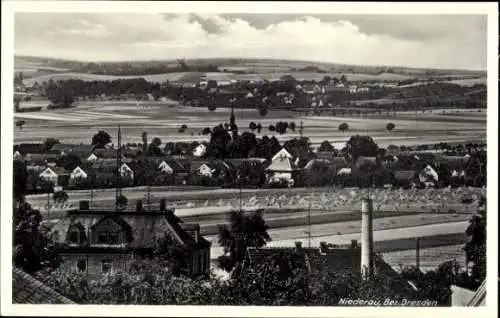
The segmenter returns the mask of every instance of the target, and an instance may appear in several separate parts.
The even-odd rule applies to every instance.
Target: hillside
[[[348,65],[329,63],[287,60],[259,59],[237,59],[233,58],[203,59],[170,60],[160,61],[139,61],[105,62],[101,63],[64,60],[38,57],[14,56],[14,67],[16,72],[22,71],[26,78],[58,73],[78,73],[127,76],[148,75],[167,73],[194,72],[221,72],[225,71],[229,73],[266,74],[288,72],[328,74],[345,73],[365,74],[373,76],[382,74],[399,75],[404,77],[413,76],[449,76],[453,75],[485,77],[487,72],[478,71],[411,68],[407,67],[373,66]]]

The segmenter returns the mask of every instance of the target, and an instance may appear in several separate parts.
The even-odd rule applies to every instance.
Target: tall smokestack
[[[361,232],[361,269],[362,275],[364,279],[368,278],[372,276],[374,271],[373,256],[373,227],[372,223],[373,215],[373,209],[372,200],[368,198],[364,198],[362,201],[361,215],[362,219]]]

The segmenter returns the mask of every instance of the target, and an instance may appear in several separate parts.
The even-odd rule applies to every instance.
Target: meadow
[[[163,143],[170,141],[207,141],[209,137],[201,135],[201,129],[229,121],[230,110],[226,108],[219,108],[212,112],[205,108],[181,106],[171,101],[148,102],[122,101],[88,102],[81,101],[73,108],[61,110],[44,110],[37,112],[14,114],[14,120],[23,119],[26,123],[22,129],[16,128],[14,132],[14,142],[40,142],[49,137],[56,138],[65,143],[88,143],[97,130],[104,129],[114,138],[119,124],[122,128],[122,142],[141,142],[141,135],[144,130],[152,137],[159,137]],[[268,126],[282,120],[296,123],[297,127],[303,123],[303,135],[309,137],[313,145],[317,145],[326,139],[341,148],[352,134],[369,134],[379,144],[385,147],[391,144],[402,145],[412,145],[436,143],[443,141],[455,142],[486,139],[486,111],[472,113],[468,111],[459,111],[459,113],[417,113],[412,112],[391,114],[342,117],[330,116],[307,116],[287,111],[272,110],[266,117],[261,117],[255,109],[236,109],[235,115],[240,131],[249,131],[248,127],[250,122],[262,123],[263,128],[260,134],[271,136],[277,133],[268,130]],[[294,132],[289,130],[284,134],[275,136],[281,141],[300,136],[298,130]],[[349,130],[342,134],[337,127],[344,122],[349,125]],[[395,129],[389,133],[385,127],[388,122],[395,123]],[[31,102],[29,106],[39,105],[46,106],[48,101]],[[189,126],[183,134],[177,131],[182,124]]]

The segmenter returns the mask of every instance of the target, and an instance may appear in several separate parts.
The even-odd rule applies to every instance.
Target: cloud
[[[374,65],[396,65],[426,67],[483,69],[486,65],[486,46],[485,17],[480,19],[476,16],[454,16],[450,19],[441,20],[431,16],[398,16],[387,19],[383,16],[337,15],[228,15],[206,14],[116,14],[17,13],[15,21],[15,50],[17,54],[37,55],[44,54],[53,57],[82,60],[139,60],[189,58],[245,57],[312,60],[336,63]]]

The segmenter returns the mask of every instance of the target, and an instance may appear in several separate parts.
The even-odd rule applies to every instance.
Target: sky
[[[19,13],[15,14],[14,35],[15,54],[97,62],[102,61],[166,60],[182,58],[268,58],[301,60],[359,65],[373,65],[486,70],[487,17],[479,15],[414,15],[278,14],[167,14],[107,13]]]

